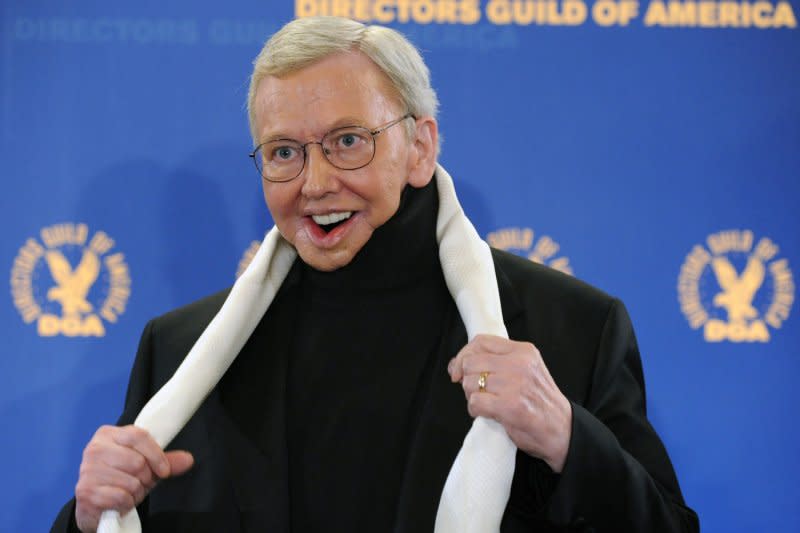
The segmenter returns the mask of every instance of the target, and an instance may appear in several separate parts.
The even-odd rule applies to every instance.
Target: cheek
[[[273,220],[287,239],[293,236],[287,234],[292,225],[291,217],[296,211],[295,207],[297,195],[294,191],[294,187],[289,187],[288,184],[279,184],[265,183],[264,188],[264,197],[265,201]]]
[[[293,192],[294,187],[291,186],[291,182],[287,183],[272,183],[265,181],[263,188],[264,198],[269,209],[274,215],[288,211],[292,203]]]
[[[266,203],[268,209],[275,219],[276,212],[278,210],[276,209],[279,204],[275,199],[274,196],[270,195],[265,191],[264,194],[264,199]]]
[[[385,210],[390,211],[389,216],[393,215],[398,209],[402,192],[406,183],[405,175],[403,175],[404,169],[399,165],[395,165],[384,174],[385,177],[381,183],[381,189],[379,193],[381,198],[381,205]]]

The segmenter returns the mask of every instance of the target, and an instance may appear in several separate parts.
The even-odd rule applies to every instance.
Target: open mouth
[[[337,227],[342,224],[352,216],[352,211],[347,211],[345,212],[339,212],[322,215],[313,215],[311,217],[318,226],[326,233],[328,233]]]

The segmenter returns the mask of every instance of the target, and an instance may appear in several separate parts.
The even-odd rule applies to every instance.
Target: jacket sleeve
[[[118,426],[131,424],[141,409],[152,394],[151,387],[151,340],[153,325],[151,320],[146,326],[141,336],[136,356],[130,376],[123,412],[117,422]],[[51,533],[80,533],[75,518],[75,499],[74,497],[62,507],[51,528]],[[140,517],[144,515],[142,509],[147,500],[139,505]]]
[[[672,465],[664,446],[647,419],[643,372],[637,344],[629,317],[621,302],[613,300],[599,341],[590,388],[584,405],[572,404],[573,419],[571,440],[565,465],[544,510],[548,521],[561,526],[588,527],[600,532],[698,532],[699,528],[697,515],[685,505]]]

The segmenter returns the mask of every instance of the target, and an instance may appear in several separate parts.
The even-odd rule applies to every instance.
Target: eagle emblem
[[[762,284],[765,277],[765,268],[763,262],[754,256],[750,256],[743,272],[740,276],[734,267],[726,257],[716,257],[711,260],[712,267],[719,285],[722,291],[714,296],[713,301],[715,306],[727,309],[729,322],[742,322],[748,319],[755,319],[760,315],[752,304],[755,294]]]
[[[116,241],[103,231],[89,232],[88,224],[65,222],[41,228],[40,239],[28,238],[15,259],[11,274],[12,299],[26,325],[35,322],[37,334],[42,337],[103,337],[107,333],[104,323],[116,323],[125,309],[131,290],[130,273],[123,253],[113,249]],[[101,285],[94,289],[96,282]]]
[[[769,342],[771,338],[770,328],[779,329],[788,317],[794,298],[795,287],[788,261],[778,255],[780,248],[770,237],[762,237],[756,240],[753,231],[730,229],[709,235],[706,240],[707,247],[694,245],[682,265],[678,279],[678,298],[682,311],[693,329],[702,328],[704,339],[709,342]],[[740,272],[740,263],[735,260],[733,265],[730,258],[743,258],[746,263]],[[724,317],[723,308],[727,315],[727,321]]]
[[[91,287],[95,282],[100,271],[100,260],[95,253],[87,249],[83,253],[80,263],[74,270],[65,256],[59,250],[50,250],[45,253],[45,258],[51,274],[57,285],[49,289],[47,293],[48,300],[57,301],[61,304],[63,316],[75,316],[81,313],[87,313],[93,311],[93,306],[87,301],[86,297]]]

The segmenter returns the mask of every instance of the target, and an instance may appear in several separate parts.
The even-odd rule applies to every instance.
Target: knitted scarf
[[[296,258],[296,251],[273,226],[268,233],[251,263],[235,283],[222,307],[198,339],[171,379],[145,405],[133,424],[148,431],[162,448],[167,446],[188,421],[227,370],[254,330],[278,291]],[[501,425],[494,420],[478,417],[474,421],[450,470],[441,495],[435,523],[435,533],[498,533],[509,495],[514,470],[516,449]],[[435,174],[439,198],[436,233],[441,265],[447,286],[456,304],[470,340],[479,334],[490,334],[507,338],[491,254],[488,245],[481,239],[459,204],[451,176],[438,164]],[[141,533],[141,524],[135,508],[122,517],[114,510],[103,511],[97,533]]]

